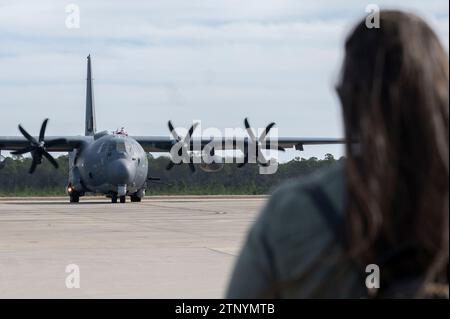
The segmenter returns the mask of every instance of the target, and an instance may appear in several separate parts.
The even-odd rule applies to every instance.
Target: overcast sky
[[[382,8],[399,8],[398,1],[362,1],[232,0],[90,1],[36,1],[0,0],[0,97],[1,113],[0,135],[18,135],[17,124],[21,123],[34,134],[38,133],[42,119],[49,117],[48,135],[78,135],[84,133],[86,55],[92,55],[98,130],[112,130],[124,125],[132,135],[168,135],[167,120],[172,119],[177,126],[187,127],[194,120],[201,120],[203,127],[232,128],[242,126],[244,117],[248,116],[255,127],[262,127],[270,121],[276,121],[281,136],[322,137],[341,137],[342,133],[340,110],[333,88],[340,67],[343,40],[352,25],[365,15],[366,4],[376,3]],[[422,15],[432,25],[448,49],[449,7],[447,0],[405,1],[401,7]],[[343,154],[340,146],[310,146],[302,153],[289,152],[288,156],[321,157],[328,152],[338,156]],[[66,5],[76,3],[80,9],[80,29],[66,28]]]

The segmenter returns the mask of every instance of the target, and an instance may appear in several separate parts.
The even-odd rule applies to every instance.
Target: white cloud
[[[41,118],[49,116],[52,120],[48,130],[53,134],[74,134],[83,132],[85,65],[85,57],[89,52],[93,55],[98,126],[103,129],[113,129],[124,124],[135,134],[167,134],[166,122],[170,117],[179,125],[188,125],[192,119],[202,119],[206,126],[229,127],[241,126],[244,116],[250,116],[255,126],[262,126],[270,120],[276,120],[281,135],[314,136],[341,136],[340,110],[332,88],[339,67],[344,36],[354,22],[365,14],[365,6],[372,1],[352,1],[242,0],[210,1],[206,0],[134,1],[121,2],[105,1],[73,1],[67,2],[44,0],[33,2],[0,0],[0,94],[2,98],[2,119],[0,135],[16,135],[19,120],[37,132]],[[408,8],[426,17],[436,29],[448,48],[448,1],[408,1]],[[65,27],[65,6],[71,2],[79,4],[81,11],[81,29],[69,29]],[[301,156],[317,155],[321,156],[331,148],[341,155],[337,148],[316,147]],[[395,1],[377,1],[381,8],[397,6]]]

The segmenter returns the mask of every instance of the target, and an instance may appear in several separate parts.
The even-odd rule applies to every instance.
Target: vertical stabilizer
[[[95,113],[95,109],[93,91],[93,84],[90,54],[87,58],[88,62],[87,67],[87,76],[86,99],[86,107],[85,130],[85,136],[93,136],[96,130]]]

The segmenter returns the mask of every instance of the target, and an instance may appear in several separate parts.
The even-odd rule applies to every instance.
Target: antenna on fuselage
[[[93,84],[91,64],[91,59],[89,54],[86,60],[88,60],[87,65],[87,76],[86,99],[86,106],[85,129],[85,136],[93,136],[96,131],[95,110],[93,90]]]

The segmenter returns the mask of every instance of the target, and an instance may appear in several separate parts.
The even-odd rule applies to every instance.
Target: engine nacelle
[[[224,165],[223,160],[224,159],[219,156],[214,156],[211,163],[205,163],[204,161],[199,165],[201,170],[207,172],[217,172],[223,169]]]

